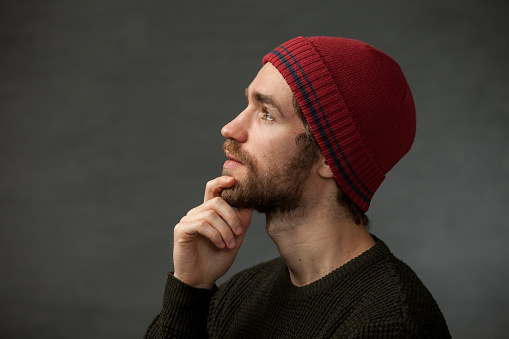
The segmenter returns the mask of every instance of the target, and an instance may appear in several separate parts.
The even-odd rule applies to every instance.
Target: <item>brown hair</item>
[[[370,222],[369,219],[362,209],[359,208],[344,192],[337,184],[338,189],[336,199],[339,205],[342,206],[352,220],[358,225],[363,225],[368,228]],[[317,158],[320,151],[319,147],[306,120],[301,108],[294,96],[294,109],[302,121],[305,127],[305,133],[298,136],[297,140],[298,144],[302,142],[306,145],[305,149],[309,154],[310,157]]]

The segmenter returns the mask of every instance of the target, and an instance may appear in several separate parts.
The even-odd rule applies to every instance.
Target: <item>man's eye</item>
[[[263,111],[262,118],[266,120],[271,121],[275,120],[273,116],[267,111]]]

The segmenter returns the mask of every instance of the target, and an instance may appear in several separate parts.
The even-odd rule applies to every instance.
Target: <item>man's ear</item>
[[[323,156],[324,155],[320,155],[319,163],[317,171],[320,176],[324,178],[333,178],[334,176],[332,171],[327,163],[327,162]]]

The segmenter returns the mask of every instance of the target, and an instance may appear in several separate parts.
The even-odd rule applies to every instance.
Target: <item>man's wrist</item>
[[[215,283],[208,283],[202,282],[200,283],[196,282],[192,282],[186,281],[186,279],[179,276],[175,272],[171,272],[174,277],[178,280],[185,284],[194,288],[204,289],[208,289],[210,290],[213,288],[214,284]]]

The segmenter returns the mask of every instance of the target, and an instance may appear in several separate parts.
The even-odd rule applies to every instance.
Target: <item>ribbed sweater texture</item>
[[[258,265],[237,274],[218,288],[210,290],[193,288],[181,282],[169,274],[165,290],[161,313],[153,320],[146,332],[145,338],[451,338],[445,320],[431,294],[412,270],[393,255],[381,240],[377,239],[375,246],[324,277],[304,287],[296,287],[291,283],[288,269],[283,260],[279,258]]]

